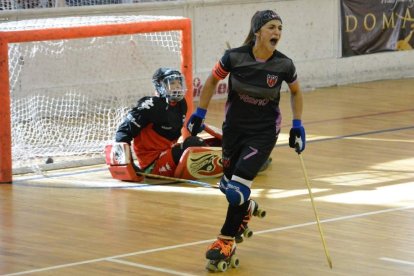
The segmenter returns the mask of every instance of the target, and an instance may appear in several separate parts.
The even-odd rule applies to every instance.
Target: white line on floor
[[[414,266],[414,262],[412,262],[401,260],[390,258],[385,257],[381,257],[380,260],[396,263],[410,265]]]
[[[204,240],[195,242],[163,247],[140,251],[107,257],[77,262],[54,266],[31,270],[1,275],[2,276],[11,276],[20,275],[51,270],[92,263],[103,261],[114,261],[114,259],[119,258],[144,254],[169,250],[179,248],[202,244],[209,243],[216,239],[211,239],[209,240]],[[378,214],[398,211],[410,209],[414,209],[414,206],[404,206],[406,207],[401,207],[382,210],[364,213],[323,220],[319,221],[322,223],[345,220],[361,217],[364,217]],[[311,225],[316,224],[316,222],[310,222],[306,223],[282,227],[259,231],[255,232],[255,235],[259,235],[265,233],[275,232],[282,231],[289,229],[304,227]],[[383,258],[381,259],[389,261],[391,260],[398,261],[398,260],[387,258]],[[404,263],[412,265],[413,263],[408,262]],[[150,265],[146,267],[149,269]],[[120,263],[123,261],[117,261]]]

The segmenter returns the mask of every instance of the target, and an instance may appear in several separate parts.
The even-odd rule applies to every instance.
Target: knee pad
[[[173,157],[175,164],[178,164],[181,157],[185,150],[189,147],[195,147],[206,146],[206,144],[202,138],[195,136],[190,136],[186,138],[183,143],[179,144],[176,144],[172,149]]]
[[[206,146],[206,144],[203,139],[197,136],[190,136],[186,138],[182,144],[182,149],[183,151],[187,149],[189,147],[195,147]]]
[[[226,197],[230,205],[234,206],[238,206],[242,204],[248,200],[250,196],[251,191],[249,187],[238,182],[232,180],[228,182],[226,192]]]
[[[224,194],[226,194],[227,187],[228,185],[228,181],[229,181],[227,177],[224,174],[220,180],[219,185],[219,187],[220,191]]]
[[[173,146],[171,151],[172,153],[173,160],[176,165],[178,164],[180,159],[183,152],[182,148],[181,150],[181,145],[179,144],[177,144]]]

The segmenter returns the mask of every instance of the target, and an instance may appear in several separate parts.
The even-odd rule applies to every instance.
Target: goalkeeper
[[[132,163],[135,169],[143,172],[165,176],[174,176],[174,172],[184,151],[189,147],[206,145],[201,137],[190,136],[181,143],[177,143],[185,120],[187,109],[187,104],[184,97],[186,92],[185,81],[184,77],[180,71],[170,68],[158,68],[153,75],[152,80],[157,96],[146,96],[140,99],[135,107],[130,110],[124,120],[119,126],[115,135],[115,144],[126,143],[130,146],[133,140],[132,148],[137,158],[137,167]],[[129,149],[125,150],[129,153]]]

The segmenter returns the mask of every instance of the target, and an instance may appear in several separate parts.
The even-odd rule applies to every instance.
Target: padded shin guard
[[[227,186],[229,181],[227,177],[224,175],[223,175],[220,180],[219,184],[219,188],[222,193],[225,194],[226,194]]]
[[[227,183],[226,196],[227,199],[230,204],[230,205],[237,206],[241,205],[247,201],[250,197],[251,191],[249,187],[239,182],[232,180]]]

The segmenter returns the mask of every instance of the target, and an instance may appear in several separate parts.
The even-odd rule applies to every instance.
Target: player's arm
[[[152,101],[148,98],[147,100],[139,101],[136,107],[130,110],[124,120],[119,126],[116,132],[115,137],[115,142],[123,142],[131,144],[131,142],[140,132],[148,123],[147,115],[148,111],[153,105]]]
[[[229,58],[229,54],[227,51],[225,54],[219,62],[217,62],[212,71],[208,77],[201,91],[199,104],[199,108],[205,109],[206,110],[214,93],[214,92],[219,81],[225,79],[229,73],[228,64],[230,63]]]
[[[293,119],[300,120],[301,120],[303,109],[303,95],[298,81],[297,80],[292,83],[288,84],[291,94],[291,104]]]
[[[139,123],[139,122],[132,112],[129,112],[122,123],[119,126],[116,132],[115,137],[115,141],[118,142],[124,142],[130,144],[134,137],[136,137],[139,133],[142,128],[142,127]]]
[[[302,119],[303,105],[303,95],[299,85],[299,82],[296,80],[288,85],[291,93],[291,105],[293,118],[292,123],[292,127],[289,134],[289,147],[294,148],[297,153],[302,152],[305,148],[306,140],[306,136],[304,126],[303,128],[301,117]]]
[[[127,115],[124,120],[119,126],[115,135],[115,142],[110,144],[105,147],[106,163],[113,178],[126,181],[134,181],[139,182],[144,178],[136,173],[140,169],[135,164],[133,160],[130,146],[132,139],[138,135],[142,128],[141,116],[139,114],[137,108],[133,108]]]
[[[216,87],[219,81],[223,79],[228,75],[230,70],[224,65],[229,63],[229,54],[227,51],[219,62],[217,62],[215,66],[205,82],[200,95],[199,105],[194,113],[192,114],[187,123],[187,128],[191,134],[191,135],[195,136],[204,129],[204,121],[208,106],[214,93]]]
[[[214,93],[216,87],[219,81],[212,72],[208,77],[201,91],[200,97],[199,104],[195,112],[192,114],[187,123],[187,128],[191,135],[195,136],[199,133],[204,129],[204,121],[207,111],[208,106]]]
[[[198,107],[206,110],[208,107],[215,90],[217,85],[219,81],[213,74],[214,73],[210,73],[210,74],[205,82],[204,86],[202,88]]]

